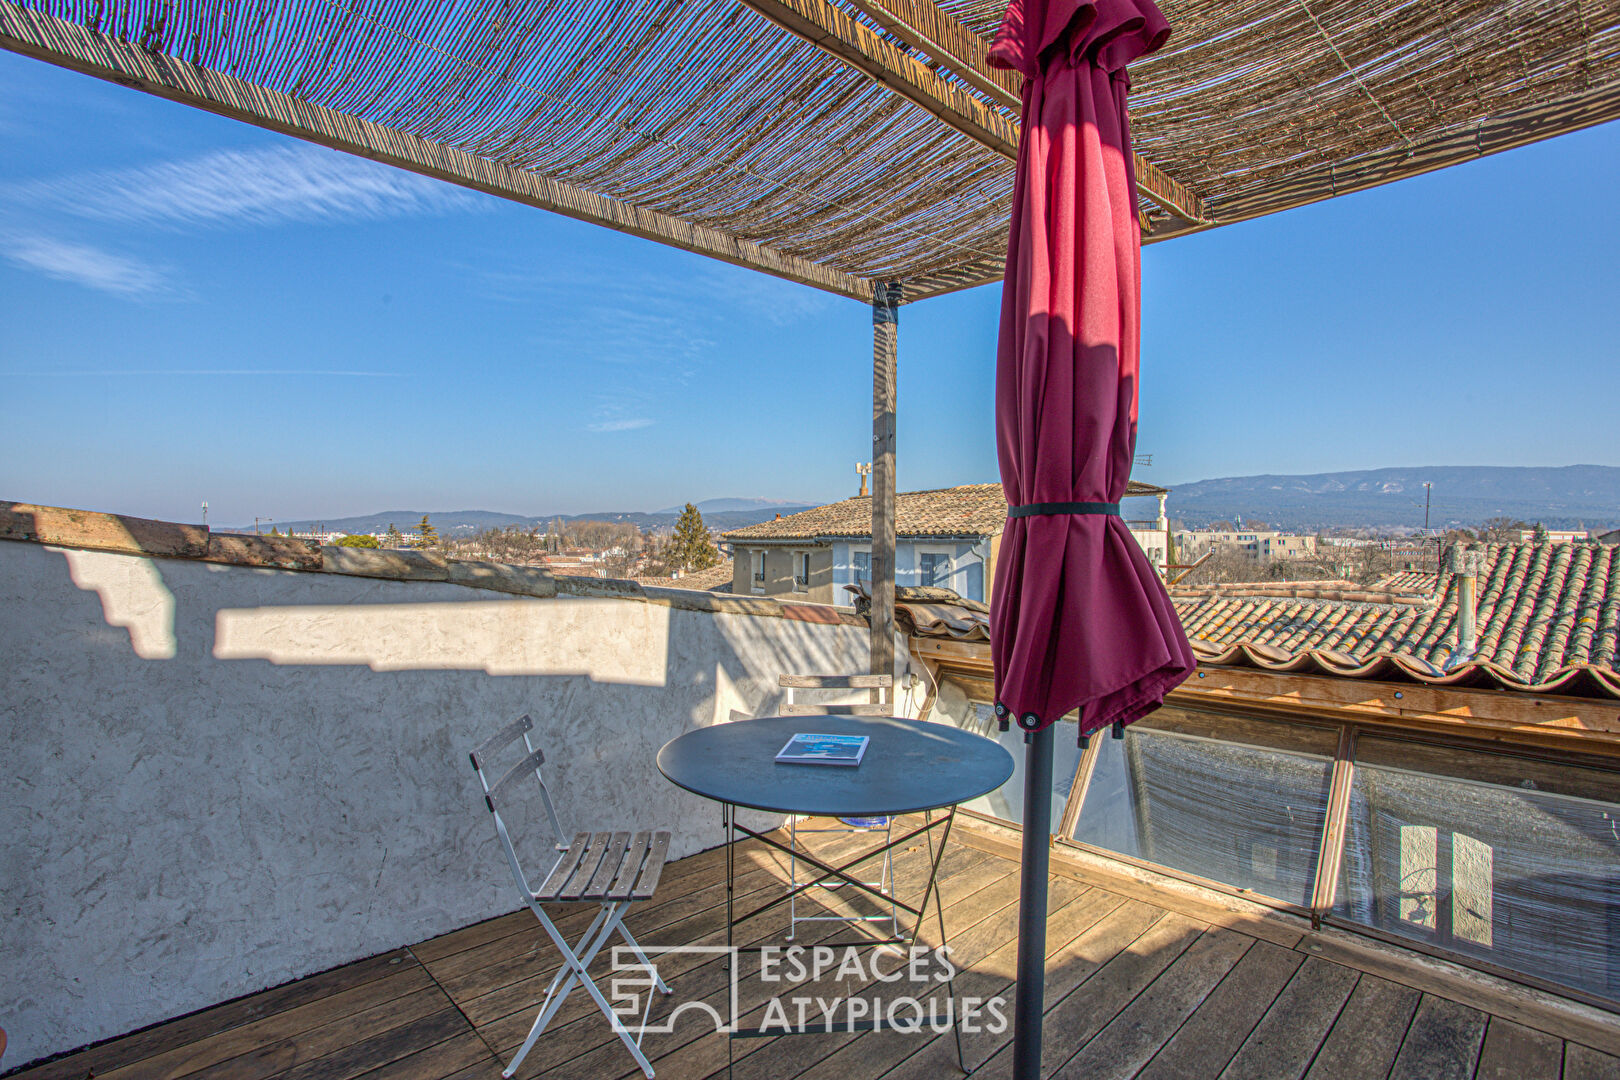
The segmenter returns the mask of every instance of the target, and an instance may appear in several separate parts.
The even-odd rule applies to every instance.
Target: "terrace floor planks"
[[[1049,910],[1044,1077],[1092,1080],[1213,1080],[1248,1076],[1288,1080],[1391,1080],[1401,1078],[1620,1080],[1620,1058],[1479,1008],[1438,993],[1430,969],[1403,985],[1401,972],[1345,965],[1332,952],[1313,954],[1286,926],[1255,935],[1214,905],[1151,891],[1134,871],[1113,879],[1092,867],[1083,874],[1053,875]],[[557,965],[557,955],[528,911],[518,911],[127,1035],[20,1072],[16,1080],[482,1080],[495,1080],[530,1025]],[[887,1031],[726,1040],[686,1016],[668,1033],[647,1035],[645,1047],[661,1080],[723,1080],[730,1060],[735,1080],[944,1080],[959,1075],[955,1033]],[[953,844],[941,865],[940,896],[955,963],[957,999],[1002,997],[1010,1020],[1016,952],[1018,876],[1003,844]],[[628,923],[644,944],[673,945],[724,941],[724,855],[718,848],[669,865],[654,900],[633,907]],[[640,1075],[600,1013],[577,989],[520,1070],[520,1079],[627,1080]],[[818,981],[772,987],[753,979],[759,961],[743,959],[740,1005],[758,1023],[772,997],[808,993],[828,1000],[892,995],[894,986],[873,975],[826,971]],[[726,1003],[730,973],[718,957],[679,955],[659,962],[676,993],[655,1007],[667,1011],[691,1000]],[[788,875],[783,857],[756,841],[737,845],[738,901],[747,907],[779,895]],[[1011,1032],[985,1015],[978,1030],[962,1032],[962,1053],[974,1080],[1010,1077]],[[784,907],[740,928],[738,941],[786,944]],[[928,846],[920,841],[894,855],[902,891],[925,880]],[[837,859],[871,839],[834,834],[800,834],[820,855]],[[875,913],[871,900],[844,888],[808,901],[841,913]],[[807,948],[850,936],[842,923],[801,924],[797,944]],[[578,935],[595,906],[559,907],[559,925]],[[920,944],[939,944],[939,924],[931,911]],[[593,967],[606,994],[612,981],[601,959]],[[881,971],[902,967],[905,958],[891,958]]]

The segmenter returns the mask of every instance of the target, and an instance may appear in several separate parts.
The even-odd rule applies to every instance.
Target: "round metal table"
[[[897,924],[892,936],[830,943],[837,946],[915,945],[930,899],[934,900],[943,945],[946,932],[935,885],[957,805],[997,789],[1013,774],[1013,757],[995,741],[950,726],[903,718],[808,715],[736,721],[688,732],[660,748],[657,767],[673,784],[721,804],[726,841],[727,947],[738,951],[758,951],[772,946],[734,946],[734,927],[832,878],[912,914],[915,919],[910,936],[901,936]],[[893,816],[927,812],[928,822],[835,867],[736,821],[736,807],[779,813],[836,817]],[[813,866],[821,875],[739,916],[734,911],[735,862],[733,837],[748,836]],[[938,846],[933,843],[928,878],[920,903],[915,907],[851,875],[852,867],[941,828]],[[794,734],[864,735],[871,739],[859,766],[777,763],[774,758]],[[813,1025],[789,1030],[730,1029],[732,1039],[772,1034],[802,1034],[875,1029],[884,1025],[877,1020]]]
[[[718,802],[765,811],[822,816],[890,816],[954,806],[996,790],[1013,774],[1013,757],[995,741],[950,726],[903,718],[814,715],[764,718],[721,724],[688,732],[663,746],[656,760],[662,774],[678,786]],[[773,759],[796,733],[867,736],[871,739],[860,766],[780,764]]]

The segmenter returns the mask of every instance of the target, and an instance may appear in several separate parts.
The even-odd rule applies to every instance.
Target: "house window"
[[[794,585],[796,591],[806,591],[808,587],[810,574],[810,554],[806,552],[794,552]]]
[[[855,551],[853,555],[854,576],[855,584],[868,584],[872,581],[871,566],[871,556],[869,551]]]
[[[762,590],[765,584],[765,551],[758,551],[751,554],[753,589]]]
[[[919,554],[919,576],[921,586],[945,586],[950,576],[950,556],[946,554],[924,552]]]

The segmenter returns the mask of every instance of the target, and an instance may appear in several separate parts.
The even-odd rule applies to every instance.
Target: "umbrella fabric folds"
[[[1023,73],[1022,127],[1000,324],[996,400],[999,462],[1010,511],[996,570],[991,626],[999,716],[1036,731],[1079,708],[1081,734],[1146,715],[1196,664],[1165,588],[1118,513],[1134,457],[1137,417],[1140,308],[1140,238],[1126,102],[1129,62],[1162,46],[1170,27],[1151,0],[1011,0],[989,56],[990,63]]]
[[[1016,719],[1025,732],[1023,847],[1013,1053],[1014,1080],[1035,1080],[1043,1074],[1042,1026],[1054,721],[1078,708],[1081,734],[1142,717],[1191,672],[1195,661],[1163,586],[1118,514],[1134,457],[1139,343],[1140,240],[1126,106],[1128,62],[1162,45],[1170,28],[1150,0],[1010,0],[989,61],[1023,73],[1022,124],[1003,297],[996,393],[998,451],[1009,516],[999,555],[991,614],[998,717]]]

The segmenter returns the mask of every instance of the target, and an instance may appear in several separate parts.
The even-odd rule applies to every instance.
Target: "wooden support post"
[[[1347,724],[1341,730],[1330,781],[1329,795],[1311,904],[1311,918],[1313,929],[1319,929],[1323,918],[1330,914],[1336,902],[1336,893],[1343,855],[1350,798],[1354,775],[1355,727]]]
[[[1093,734],[1082,753],[1065,807],[1058,826],[1058,835],[1065,840],[1073,839],[1079,816],[1092,779],[1094,775],[1098,759],[1105,741],[1098,732]]]
[[[896,518],[895,511],[896,392],[898,311],[902,293],[900,283],[877,283],[873,295],[873,413],[871,598],[870,621],[870,671],[874,674],[890,674],[894,671]]]

